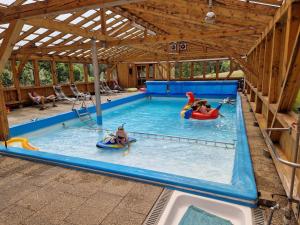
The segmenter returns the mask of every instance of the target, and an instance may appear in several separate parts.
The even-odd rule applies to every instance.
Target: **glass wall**
[[[43,86],[48,85],[52,85],[53,83],[51,71],[51,65],[49,61],[39,61],[38,64],[39,74],[40,84]]]
[[[34,81],[34,74],[33,65],[32,61],[28,61],[25,65],[22,71],[19,79],[20,81],[20,86],[34,86],[35,82]],[[20,65],[20,61],[17,61],[17,67],[21,66]]]
[[[8,61],[5,66],[3,72],[0,74],[1,82],[4,87],[13,87],[14,85],[13,77],[12,66],[11,61]]]
[[[68,83],[69,81],[69,64],[67,63],[57,62],[56,65],[57,79],[58,83]]]
[[[88,76],[88,82],[93,82],[94,81],[94,77],[93,66],[92,64],[87,64]]]
[[[74,82],[83,82],[84,80],[84,65],[81,63],[73,63],[73,68]]]
[[[198,79],[203,78],[203,73],[204,69],[203,66],[203,62],[194,62],[194,66],[193,71],[194,69],[194,73],[193,75],[195,79]]]

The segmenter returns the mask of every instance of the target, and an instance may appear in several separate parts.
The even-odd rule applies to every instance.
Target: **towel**
[[[190,206],[184,215],[179,224],[180,225],[233,225],[230,221],[217,216],[207,212],[201,209],[194,206]]]

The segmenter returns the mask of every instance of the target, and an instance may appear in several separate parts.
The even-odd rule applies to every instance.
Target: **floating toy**
[[[146,88],[140,88],[139,91],[144,92],[146,92]]]
[[[21,143],[22,148],[23,148],[27,150],[34,150],[32,151],[38,150],[38,148],[33,146],[30,144],[28,139],[26,138],[17,137],[9,139],[6,143],[9,145],[12,145],[14,143]],[[3,141],[2,143],[4,144]]]
[[[117,143],[116,144],[115,137],[114,135],[110,135],[107,137],[103,139],[105,140],[99,141],[96,145],[97,147],[107,149],[123,149],[128,148],[129,145],[127,143],[125,146]],[[136,142],[136,139],[134,138],[129,137],[128,139],[129,139],[128,141],[129,143]]]
[[[136,88],[129,88],[125,89],[127,92],[137,92],[139,90]]]
[[[193,111],[192,106],[192,105],[195,101],[195,98],[193,93],[191,92],[187,92],[188,99],[188,103],[184,106],[181,112],[181,117],[186,118],[184,119],[189,119],[191,118],[199,120],[207,120],[219,118],[217,117],[221,114],[219,114],[219,111],[222,105],[223,104],[219,104],[216,109],[212,109],[207,113],[203,113],[195,111]],[[208,102],[205,100],[199,100],[201,101],[205,104]]]

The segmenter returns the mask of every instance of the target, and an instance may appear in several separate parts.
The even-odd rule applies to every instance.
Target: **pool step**
[[[87,107],[84,107],[79,110],[74,108],[73,111],[75,111],[77,115],[80,120],[80,121],[89,126],[93,126],[97,123],[92,119],[91,114],[88,110]]]

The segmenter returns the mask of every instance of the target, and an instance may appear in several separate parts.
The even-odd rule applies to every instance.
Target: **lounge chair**
[[[53,88],[55,93],[57,97],[57,100],[62,101],[66,101],[74,103],[76,100],[75,98],[71,98],[67,97],[63,91],[62,90],[61,86],[59,85],[54,85]]]
[[[113,86],[114,84],[113,89],[113,90],[117,90],[121,92],[125,92],[125,90],[124,89],[119,86],[121,85],[119,85],[117,80],[113,80]]]
[[[46,102],[51,102],[53,103],[53,107],[56,107],[55,101],[56,99],[55,95],[52,95],[45,97],[38,94],[34,91],[30,92],[28,92],[28,94],[34,105],[35,104],[40,106],[40,110],[43,110],[47,108],[45,105]]]
[[[120,91],[116,90],[113,90],[110,88],[105,80],[102,81],[104,87],[106,91],[114,93],[118,93]]]
[[[71,83],[70,88],[77,100],[81,99],[84,100],[82,99],[87,100],[92,100],[92,97],[90,93],[89,92],[85,93],[79,91],[76,85],[77,84],[72,84]]]
[[[103,81],[99,81],[99,85],[100,91],[101,94],[110,95],[117,94],[105,86],[104,82]]]

